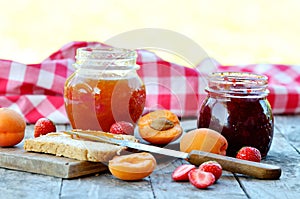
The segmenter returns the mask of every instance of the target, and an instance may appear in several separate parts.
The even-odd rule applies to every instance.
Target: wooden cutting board
[[[107,170],[107,166],[105,164],[85,161],[80,161],[62,157],[57,157],[57,156],[39,153],[27,152],[23,149],[23,145],[21,144],[15,147],[11,148],[0,148],[0,167],[10,169],[23,171],[53,176],[63,178],[73,178],[96,173],[101,172]]]

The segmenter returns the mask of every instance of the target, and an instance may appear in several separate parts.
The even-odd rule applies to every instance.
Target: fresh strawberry
[[[175,181],[188,181],[189,179],[188,174],[191,170],[196,169],[196,166],[188,164],[184,164],[182,165],[181,165],[174,170],[172,174],[172,179]]]
[[[110,133],[117,134],[122,134],[133,135],[134,133],[134,127],[132,123],[124,121],[120,121],[115,123],[110,127]]]
[[[236,156],[236,158],[246,160],[257,162],[260,162],[261,160],[261,154],[259,150],[254,147],[245,146],[247,147],[242,147],[238,152]]]
[[[214,161],[208,161],[203,163],[199,166],[199,170],[212,173],[215,177],[215,181],[216,181],[221,177],[222,173],[222,167],[218,162]]]
[[[189,179],[190,183],[196,187],[197,188],[206,188],[211,185],[215,182],[215,178],[213,174],[209,172],[202,171],[198,169],[192,169],[188,174]]]
[[[50,119],[46,118],[41,118],[35,123],[34,130],[34,137],[38,137],[42,135],[45,135],[51,132],[56,132],[56,127],[55,125]]]

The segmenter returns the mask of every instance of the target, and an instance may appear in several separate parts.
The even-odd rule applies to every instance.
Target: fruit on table
[[[179,119],[178,119],[177,115],[176,115],[170,111],[166,110],[158,110],[149,113],[141,117],[138,122],[139,132],[140,136],[145,140],[153,144],[158,145],[162,145],[167,144],[177,139],[181,136],[182,132],[182,128],[181,128]]]
[[[261,155],[260,151],[256,148],[255,147],[245,146],[247,147],[242,147],[238,152],[236,156],[236,158],[250,161],[259,162],[261,161]]]
[[[218,162],[214,161],[208,161],[203,163],[199,166],[199,170],[212,173],[215,177],[215,181],[216,181],[221,177],[222,173],[222,167]]]
[[[35,123],[34,130],[34,137],[38,137],[42,135],[45,135],[51,132],[56,132],[56,127],[55,125],[50,119],[46,118],[41,118]]]
[[[20,114],[13,110],[8,108],[0,108],[0,147],[10,147],[16,145],[22,141],[24,137],[25,132],[26,124],[25,120]]]
[[[181,165],[174,170],[172,174],[172,179],[175,181],[187,181],[189,180],[188,173],[192,170],[197,168],[195,167],[197,166],[188,164],[185,164]]]
[[[120,121],[115,123],[110,127],[110,133],[117,134],[134,135],[134,127],[132,123],[124,121]]]
[[[202,171],[199,169],[192,169],[188,174],[189,179],[190,183],[196,187],[197,188],[206,188],[211,185],[215,182],[215,178],[213,174],[209,172]]]
[[[227,142],[226,138],[216,131],[206,128],[201,128],[190,131],[183,135],[182,139],[180,141],[180,151],[186,152],[188,153],[192,151],[193,150],[198,150],[222,155],[226,155],[226,150],[228,146],[228,142]]]
[[[135,153],[127,155],[117,156],[116,155],[113,159],[109,161],[108,167],[110,171],[115,177],[119,179],[128,181],[139,180],[148,176],[152,173],[156,166],[156,160],[152,154],[146,152],[142,152],[140,153]]]
[[[172,174],[172,179],[175,181],[188,181],[193,185],[198,188],[206,188],[214,183],[221,177],[222,173],[222,168],[220,164],[218,162],[214,161],[209,161],[202,163],[197,169],[195,165],[185,164],[181,165],[174,170]]]

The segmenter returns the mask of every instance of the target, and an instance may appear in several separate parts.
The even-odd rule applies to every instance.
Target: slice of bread
[[[103,162],[107,162],[112,159],[116,155],[118,155],[127,148],[111,144],[86,140],[82,140],[66,134],[62,132],[54,132],[46,135],[35,138],[26,139],[24,142],[24,149],[27,151],[44,153],[51,154],[58,156],[62,156],[70,158],[84,161]],[[109,133],[100,132],[94,131],[87,131],[94,135],[100,135],[104,136],[113,137],[117,139],[121,139],[133,141],[137,141],[134,136],[124,135],[113,135]]]

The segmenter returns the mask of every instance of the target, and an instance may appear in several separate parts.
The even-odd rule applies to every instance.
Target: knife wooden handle
[[[260,179],[279,179],[281,175],[281,168],[277,166],[261,163],[243,160],[226,156],[194,150],[189,153],[188,160],[191,163],[195,165],[199,165],[204,162],[211,160],[215,160],[216,161],[221,165],[223,169],[234,173],[238,173],[243,174],[254,177]]]

